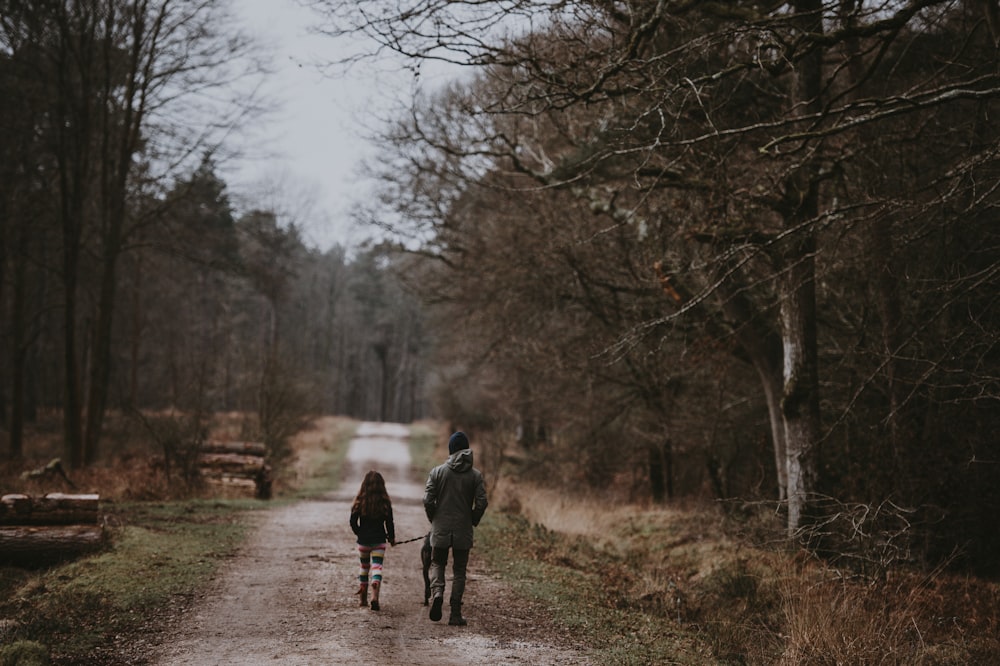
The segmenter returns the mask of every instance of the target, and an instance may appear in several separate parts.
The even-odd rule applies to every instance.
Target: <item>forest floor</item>
[[[442,622],[431,622],[424,604],[419,540],[389,549],[386,555],[380,612],[359,606],[356,594],[358,568],[355,538],[348,525],[351,501],[366,470],[376,468],[384,475],[394,507],[397,541],[420,536],[429,528],[422,506],[423,486],[414,482],[405,426],[363,423],[351,443],[341,489],[314,500],[301,501],[258,514],[251,537],[193,606],[170,620],[142,646],[133,646],[152,657],[150,661],[159,666],[225,664],[280,664],[284,666],[376,662],[440,666],[450,664],[591,664],[578,637],[569,636],[550,621],[544,608],[518,599],[506,585],[481,567],[473,549],[463,612],[469,623],[466,627],[448,626],[446,603]]]

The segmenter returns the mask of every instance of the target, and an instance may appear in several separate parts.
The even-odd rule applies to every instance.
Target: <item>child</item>
[[[352,505],[350,523],[352,530],[357,537],[358,549],[361,563],[359,595],[361,608],[368,605],[368,587],[371,583],[371,610],[379,611],[379,595],[382,578],[383,561],[387,544],[395,545],[395,537],[391,501],[388,495],[383,477],[377,471],[371,470],[364,477],[359,492]]]

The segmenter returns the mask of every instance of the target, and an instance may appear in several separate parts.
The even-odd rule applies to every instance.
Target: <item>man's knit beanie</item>
[[[465,433],[461,431],[457,431],[450,437],[448,446],[449,450],[449,455],[456,453],[458,451],[469,448],[469,440]]]

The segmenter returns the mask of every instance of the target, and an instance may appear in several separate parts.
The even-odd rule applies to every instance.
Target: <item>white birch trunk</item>
[[[786,456],[788,514],[787,527],[789,535],[796,533],[803,523],[804,513],[816,486],[818,476],[819,412],[814,261],[812,257],[814,242],[805,242],[784,276],[781,305],[781,331],[783,343],[783,389],[781,407]]]

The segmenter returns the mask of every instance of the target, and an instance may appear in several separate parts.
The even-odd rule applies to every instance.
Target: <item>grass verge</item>
[[[1000,651],[1000,584],[944,571],[897,570],[886,580],[861,579],[794,550],[760,547],[733,536],[735,519],[714,506],[652,507],[607,502],[606,498],[573,498],[567,494],[523,485],[503,490],[477,532],[477,554],[521,596],[549,607],[555,621],[592,650],[596,664],[744,664],[752,665],[865,664],[956,666],[994,664]]]
[[[279,493],[281,498],[292,499],[304,499],[313,498],[331,490],[338,488],[341,481],[349,443],[357,430],[358,422],[350,419],[335,417],[323,417],[314,422],[313,427],[300,433],[293,439],[292,447],[295,452],[295,461],[280,478]]]
[[[2,642],[34,641],[49,647],[55,664],[115,663],[115,656],[106,652],[115,644],[115,637],[135,633],[161,616],[169,607],[195,595],[213,575],[221,562],[233,554],[246,532],[246,513],[260,509],[260,503],[252,500],[190,501],[162,503],[130,503],[114,506],[110,519],[121,526],[111,529],[111,545],[102,553],[38,571],[5,568],[0,613],[6,627]]]
[[[628,562],[620,555],[607,552],[580,536],[561,534],[520,516],[494,513],[486,516],[477,531],[477,557],[483,557],[490,567],[512,586],[518,595],[543,604],[552,610],[554,620],[572,635],[580,637],[591,650],[596,664],[715,664],[711,651],[695,633],[663,616],[621,606],[618,602],[620,596],[621,574]]]

